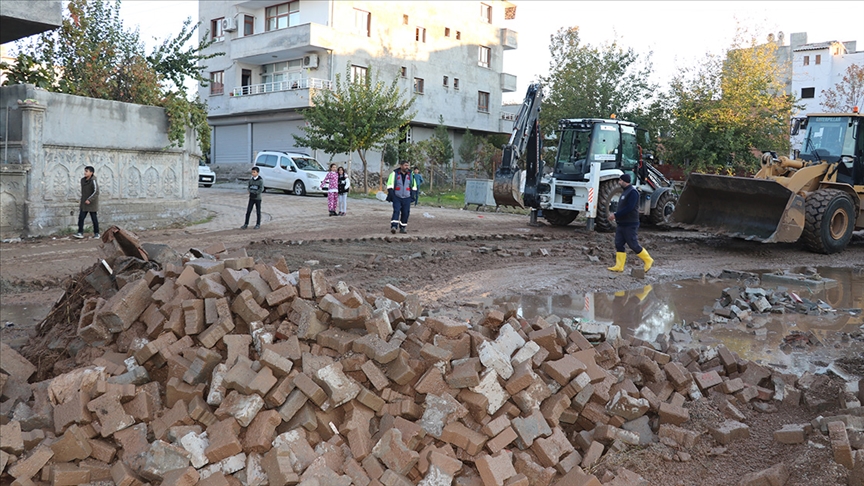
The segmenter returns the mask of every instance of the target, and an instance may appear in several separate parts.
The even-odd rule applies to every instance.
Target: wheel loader
[[[770,152],[761,153],[761,168],[753,178],[690,173],[671,218],[670,226],[699,230],[767,243],[801,241],[810,251],[826,254],[842,252],[851,240],[853,231],[864,228],[864,117],[855,109],[853,113],[833,114],[811,114],[793,124],[792,135],[806,128],[806,133],[800,153],[793,159]]]
[[[616,223],[608,221],[607,216],[617,210],[618,200],[623,191],[617,181],[622,174],[628,173],[640,194],[639,212],[644,222],[656,224],[669,221],[677,200],[670,181],[650,163],[650,155],[643,153],[639,138],[647,139],[647,132],[631,122],[616,119],[580,118],[558,120],[558,145],[556,161],[550,172],[546,173],[541,155],[542,139],[539,126],[539,115],[542,98],[542,86],[536,83],[529,86],[524,102],[514,122],[514,127],[509,142],[505,146],[501,165],[494,175],[493,194],[497,205],[531,209],[531,222],[535,224],[539,211],[550,225],[566,226],[576,219],[580,212],[585,212],[588,230],[614,231]],[[517,167],[517,162],[524,157],[525,162],[524,172]]]

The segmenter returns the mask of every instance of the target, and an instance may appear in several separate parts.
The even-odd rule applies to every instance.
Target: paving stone
[[[717,442],[722,445],[727,445],[734,441],[748,438],[750,435],[749,426],[740,422],[732,420],[727,420],[722,423],[713,427],[708,427],[708,431]]]

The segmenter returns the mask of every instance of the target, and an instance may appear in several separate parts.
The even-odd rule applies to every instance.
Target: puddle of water
[[[849,333],[858,329],[864,322],[860,309],[864,308],[864,269],[838,268],[818,268],[819,275],[837,281],[826,289],[811,291],[806,287],[787,285],[781,286],[813,302],[823,301],[838,311],[819,315],[807,315],[794,313],[759,315],[754,318],[754,323],[763,328],[760,335],[743,324],[715,324],[704,330],[692,332],[693,346],[722,344],[745,359],[777,365],[798,373],[817,368],[820,361],[829,363],[849,350],[837,349],[833,346],[841,332]],[[725,288],[745,286],[743,282],[727,279],[698,280],[694,279],[655,285],[625,292],[538,296],[534,295],[510,297],[494,301],[495,305],[510,302],[518,304],[520,315],[528,319],[538,316],[554,315],[617,325],[625,336],[633,336],[653,342],[659,334],[668,334],[676,324],[707,321],[712,307]],[[786,353],[780,349],[783,339],[793,331],[812,332],[826,345]],[[776,289],[782,285],[772,284],[758,285],[767,290]],[[859,309],[856,313],[839,309]]]

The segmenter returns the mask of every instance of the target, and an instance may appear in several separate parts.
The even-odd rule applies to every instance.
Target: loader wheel
[[[595,222],[596,229],[600,232],[614,232],[618,224],[608,221],[608,215],[617,211],[618,203],[623,190],[618,183],[616,179],[600,182],[599,194]]]
[[[852,200],[845,192],[833,189],[820,189],[807,196],[805,200],[805,224],[802,241],[809,250],[819,253],[830,254],[843,251],[849,242],[854,228],[855,210]]]
[[[671,218],[676,206],[676,197],[669,191],[662,194],[659,198],[656,207],[651,210],[649,218],[649,222],[652,224],[657,225],[670,222]]]
[[[576,219],[580,211],[566,210],[557,210],[551,209],[549,210],[543,210],[543,216],[552,226],[566,226]]]

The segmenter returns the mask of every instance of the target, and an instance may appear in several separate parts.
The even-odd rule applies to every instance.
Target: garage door
[[[248,154],[248,144],[247,139],[248,127],[245,123],[241,125],[223,126],[216,126],[214,129],[214,138],[213,143],[214,151],[213,162],[217,164],[251,164],[250,154]]]
[[[294,121],[288,121],[261,123],[253,123],[253,152],[257,152],[265,150],[294,151],[296,146],[292,134],[302,135],[304,133],[298,128],[304,124],[304,120],[298,120]]]

